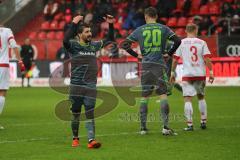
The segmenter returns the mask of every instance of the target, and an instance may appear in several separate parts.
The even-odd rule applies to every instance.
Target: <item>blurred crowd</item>
[[[200,4],[199,8],[202,6],[215,4],[220,7],[220,12],[217,16],[217,20],[215,22],[210,14],[202,15],[197,15],[192,13],[193,3],[194,0],[182,0],[181,8],[177,7],[178,3],[177,0],[45,0],[46,4],[44,10],[45,20],[52,20],[56,14],[60,12],[64,14],[66,23],[65,28],[67,28],[67,24],[71,22],[72,16],[79,14],[84,15],[84,22],[90,24],[94,24],[93,31],[93,35],[100,38],[104,37],[107,32],[108,28],[107,24],[103,22],[103,18],[101,18],[107,14],[110,14],[116,17],[115,30],[116,28],[116,38],[126,37],[132,30],[145,23],[143,13],[145,8],[149,6],[153,6],[157,8],[159,13],[159,23],[167,24],[161,19],[165,18],[176,17],[193,17],[193,22],[199,25],[199,34],[208,32],[210,25],[211,27],[211,34],[215,33],[215,30],[218,29],[218,33],[224,34],[228,34],[230,32],[234,34],[240,34],[240,28],[239,30],[240,22],[240,0],[199,0]]]

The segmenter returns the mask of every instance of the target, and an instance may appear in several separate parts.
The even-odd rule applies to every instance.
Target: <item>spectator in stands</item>
[[[240,3],[239,1],[236,5],[235,14],[236,15],[240,16]]]
[[[200,3],[200,7],[207,4],[208,2],[208,0],[201,0]]]
[[[229,2],[224,2],[221,8],[221,16],[224,17],[232,17],[234,13],[234,10]]]
[[[197,25],[199,27],[198,32],[198,34],[199,36],[201,32],[200,25],[202,22],[202,17],[200,16],[194,16],[193,21],[193,23]]]
[[[58,10],[58,3],[53,1],[54,0],[49,0],[49,2],[45,5],[43,13],[44,13],[44,15],[45,19],[49,21],[53,19]]]
[[[222,21],[221,21],[218,26],[222,28],[222,31],[219,33],[222,35],[228,35],[229,23],[227,19],[226,19]]]
[[[66,23],[70,23],[72,20],[72,13],[70,9],[68,7],[65,12],[64,18],[66,22]]]
[[[231,22],[231,34],[234,35],[239,35],[240,33],[240,17],[238,15],[234,15]]]
[[[68,9],[66,9],[64,18],[66,23],[65,22],[64,29],[64,33],[68,28],[68,26],[69,28],[72,20],[72,16],[71,11],[68,7]]]
[[[25,72],[22,73],[22,87],[24,87],[24,78],[26,77],[28,81],[27,82],[28,87],[30,87],[30,79],[31,75],[29,73],[32,67],[32,65],[34,54],[34,50],[30,42],[30,39],[28,38],[26,39],[25,40],[24,45],[21,46],[21,49],[20,54],[23,62],[26,69]]]
[[[182,8],[183,12],[183,15],[186,16],[187,16],[190,11],[192,3],[192,0],[184,0],[184,3]]]
[[[56,59],[62,61],[69,59],[69,55],[64,47],[60,47],[57,52],[56,55]]]
[[[157,7],[158,11],[160,15],[161,18],[161,16],[164,17],[169,17],[174,9],[176,9],[177,5],[177,1],[175,0],[170,0],[172,1],[166,0],[158,0]]]
[[[214,26],[213,25],[213,22],[210,17],[211,16],[207,16],[203,17],[203,18],[199,25],[199,29],[201,33],[201,35],[206,35],[204,34],[208,33],[209,26],[210,27]],[[214,28],[213,27],[211,33],[215,32],[214,31]]]

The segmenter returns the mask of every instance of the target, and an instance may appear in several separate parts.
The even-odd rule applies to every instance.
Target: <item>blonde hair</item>
[[[196,24],[192,23],[188,24],[187,24],[186,28],[185,32],[186,30],[186,33],[191,33],[195,32],[198,28],[198,26]]]

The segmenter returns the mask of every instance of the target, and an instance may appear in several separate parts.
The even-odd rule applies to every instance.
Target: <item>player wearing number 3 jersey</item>
[[[135,57],[141,58],[142,60],[141,82],[142,88],[142,96],[140,108],[141,131],[139,132],[142,134],[147,134],[146,120],[147,122],[148,103],[149,97],[155,89],[156,94],[160,95],[160,108],[163,124],[163,128],[162,133],[165,135],[171,135],[173,132],[168,126],[169,105],[167,99],[167,94],[168,90],[167,87],[167,83],[164,78],[164,74],[166,73],[166,65],[164,59],[164,55],[168,54],[171,56],[175,52],[179,45],[180,45],[181,41],[169,27],[156,23],[157,17],[157,12],[155,8],[150,7],[145,10],[145,18],[146,24],[137,28],[135,31],[134,30],[120,46],[130,54]],[[141,55],[139,55],[131,49],[131,42],[137,42],[140,46],[141,51]],[[165,47],[168,40],[174,41],[173,47],[165,54]]]
[[[207,112],[207,107],[206,102],[204,98],[204,92],[206,76],[206,65],[210,71],[210,77],[209,82],[212,83],[214,79],[213,74],[212,68],[212,64],[210,58],[209,58],[211,54],[207,46],[206,42],[196,37],[198,31],[198,27],[194,24],[188,24],[186,28],[187,38],[183,39],[181,45],[177,50],[173,60],[172,69],[173,72],[175,71],[178,59],[182,57],[183,67],[183,78],[182,76],[183,83],[183,87],[182,85],[184,99],[185,103],[184,108],[185,115],[187,120],[187,127],[183,130],[189,131],[193,131],[193,122],[192,117],[193,113],[192,104],[192,97],[197,95],[199,102],[199,108],[201,115],[201,128],[204,129],[206,128]],[[175,81],[174,73],[172,73],[170,80],[171,82]]]

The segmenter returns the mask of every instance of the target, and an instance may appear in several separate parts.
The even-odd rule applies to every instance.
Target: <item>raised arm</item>
[[[63,41],[63,44],[66,49],[69,49],[71,46],[70,40],[74,38],[74,37],[77,32],[78,27],[78,23],[83,20],[83,16],[77,15],[79,16],[74,17],[72,23],[71,22],[70,26],[65,33]]]
[[[104,46],[110,42],[113,42],[114,40],[114,29],[113,24],[115,21],[114,17],[110,15],[108,15],[105,17],[103,18],[105,19],[108,24],[109,22],[109,28],[108,32],[107,37],[102,40],[103,44],[103,46]]]
[[[178,36],[174,35],[173,34],[170,38],[169,36],[169,40],[173,41],[174,43],[170,50],[169,50],[167,54],[171,56],[173,55],[180,45],[181,44],[181,40]]]

